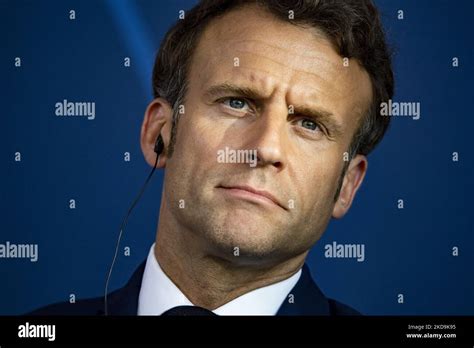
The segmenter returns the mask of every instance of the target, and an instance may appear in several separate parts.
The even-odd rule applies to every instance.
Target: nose
[[[272,166],[279,170],[283,169],[286,164],[286,157],[288,140],[287,127],[287,110],[285,106],[284,108],[276,108],[268,109],[261,113],[257,119],[249,125],[250,128],[246,136],[248,148],[257,149],[257,166]]]

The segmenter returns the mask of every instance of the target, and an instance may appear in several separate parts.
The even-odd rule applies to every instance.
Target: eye
[[[232,97],[233,98],[227,98],[223,99],[223,104],[233,109],[242,110],[244,110],[246,106],[248,110],[249,106],[248,102],[244,99],[240,98],[236,98]]]
[[[307,129],[311,131],[321,130],[321,128],[317,123],[310,119],[301,119],[297,121],[297,124],[302,126],[302,127]]]

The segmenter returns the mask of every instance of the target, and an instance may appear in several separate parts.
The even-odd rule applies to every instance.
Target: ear
[[[337,219],[341,218],[346,214],[350,207],[357,191],[361,184],[365,176],[367,170],[368,164],[367,158],[362,155],[356,155],[351,161],[345,174],[344,177],[339,196],[334,206],[332,216]]]
[[[142,152],[147,163],[151,166],[155,164],[157,154],[154,151],[154,147],[158,136],[161,135],[164,143],[164,149],[157,164],[157,168],[165,167],[167,159],[167,148],[168,150],[171,135],[172,117],[173,114],[172,109],[168,102],[162,98],[156,98],[148,106],[145,112],[144,118],[141,129],[140,142]]]

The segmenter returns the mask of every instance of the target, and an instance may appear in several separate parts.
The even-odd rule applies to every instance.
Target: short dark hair
[[[171,138],[168,155],[172,155],[179,115],[179,105],[184,104],[188,84],[187,77],[190,70],[189,66],[200,37],[204,30],[211,21],[246,4],[256,4],[267,10],[278,18],[289,23],[317,28],[327,36],[341,57],[353,58],[357,60],[370,76],[373,94],[373,99],[354,136],[349,149],[350,159],[357,153],[367,155],[380,141],[388,128],[390,117],[380,116],[380,104],[393,96],[394,84],[390,53],[387,47],[384,32],[378,12],[371,0],[207,0],[203,0],[185,14],[185,18],[180,20],[167,32],[156,58],[153,73],[153,93],[155,98],[161,97],[168,101],[173,108],[173,121]],[[292,15],[289,20],[290,10]]]

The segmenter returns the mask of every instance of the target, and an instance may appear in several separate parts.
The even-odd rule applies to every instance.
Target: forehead
[[[252,85],[268,96],[280,93],[290,102],[324,103],[336,114],[342,116],[349,111],[365,111],[371,99],[371,88],[369,76],[355,61],[351,60],[348,67],[343,65],[343,57],[339,56],[328,39],[315,28],[297,26],[278,19],[266,10],[254,5],[250,5],[234,10],[211,22],[204,31],[199,41],[192,60],[189,81],[199,90],[203,91],[211,85],[224,82]]]

